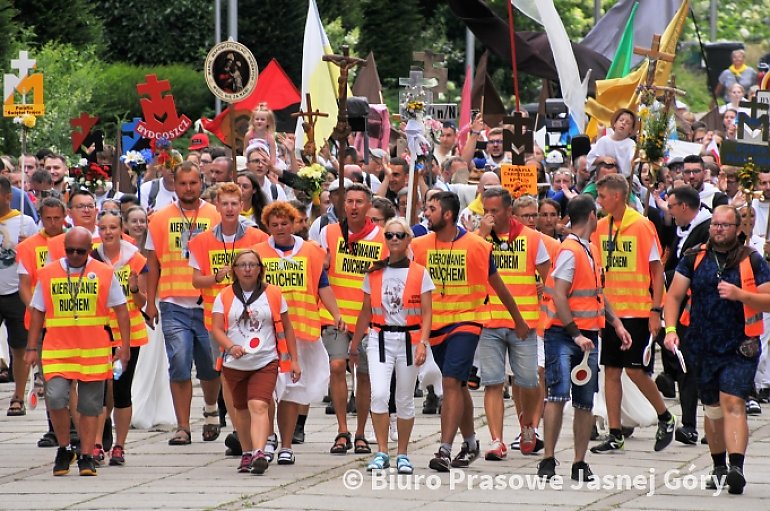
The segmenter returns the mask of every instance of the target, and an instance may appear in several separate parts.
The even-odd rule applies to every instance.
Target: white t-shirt
[[[155,203],[152,210],[157,211],[167,206],[176,200],[176,192],[167,190],[164,185],[162,179],[160,179],[160,185],[155,199]],[[140,204],[145,210],[149,211],[148,203],[151,191],[153,180],[145,181],[140,187]]]
[[[275,330],[269,305],[267,294],[263,292],[261,296],[249,305],[249,323],[239,323],[239,319],[244,310],[243,304],[237,298],[233,300],[227,319],[228,327],[226,335],[234,344],[244,347],[246,353],[238,359],[226,354],[223,364],[225,367],[245,371],[250,371],[260,369],[278,358]],[[212,313],[224,314],[224,307],[220,292],[213,303]],[[281,313],[287,312],[289,307],[282,297],[281,306]],[[244,298],[249,299],[252,293],[244,293]]]
[[[107,301],[107,307],[114,307],[126,303],[126,299],[119,281],[113,273]],[[30,307],[45,313],[46,310],[41,283],[38,280],[33,295],[30,302]],[[81,268],[75,268],[70,268],[71,279],[73,283],[78,281]],[[64,257],[60,261],[61,267],[66,270],[66,263]],[[89,256],[89,261],[92,259]]]
[[[18,292],[19,288],[18,269],[16,261],[16,249],[21,230],[22,236],[27,237],[33,236],[38,230],[36,225],[34,219],[29,216],[20,214],[0,222],[0,295],[9,295]]]
[[[575,266],[575,258],[573,254],[570,250],[562,250],[558,255],[552,273],[554,279],[560,279],[572,283],[574,278]],[[581,239],[579,241],[585,250],[590,251],[590,244],[589,240]],[[593,269],[594,265],[593,257],[589,258],[589,262]]]
[[[633,157],[636,150],[636,144],[632,139],[628,138],[619,141],[612,139],[611,135],[606,135],[598,140],[591,149],[587,157],[588,167],[593,167],[595,159],[600,156],[611,156],[617,161],[619,172],[626,177],[630,176]]]
[[[287,196],[282,184],[278,183],[276,184],[272,183],[269,179],[265,178],[261,188],[264,195],[267,200],[267,204],[277,201],[287,201]],[[274,199],[273,192],[273,185],[275,185],[276,196]]]
[[[383,270],[382,291],[382,302],[383,306],[385,323],[390,326],[406,326],[406,316],[403,310],[404,306],[403,301],[403,294],[408,273],[408,268],[397,268],[387,267]],[[421,287],[421,293],[431,292],[436,288],[427,270],[424,270]],[[362,288],[363,292],[370,295],[371,289],[369,274],[366,274],[363,281]],[[400,336],[404,335],[397,332],[391,332]]]

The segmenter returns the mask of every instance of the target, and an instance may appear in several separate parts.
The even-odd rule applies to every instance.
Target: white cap
[[[560,151],[556,150],[551,150],[546,157],[546,163],[549,164],[559,165],[564,163],[564,159],[563,155]]]
[[[247,168],[247,160],[246,156],[238,155],[236,158],[236,168],[238,172],[245,171]]]
[[[328,190],[330,192],[337,190],[338,190],[339,186],[339,181],[340,180],[336,179],[334,181],[330,183]],[[348,178],[344,178],[344,185],[345,189],[349,188],[353,183],[353,181]]]

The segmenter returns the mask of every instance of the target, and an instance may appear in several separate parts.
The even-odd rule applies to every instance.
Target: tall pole
[[[214,32],[215,44],[219,44],[222,40],[221,35],[221,0],[214,0]],[[222,107],[221,99],[217,97],[215,100],[215,110],[217,115],[221,113]]]
[[[710,39],[712,42],[717,40],[717,0],[710,0]]]
[[[473,33],[470,29],[466,28],[466,48],[465,65],[466,69],[470,68],[472,74],[475,67],[475,37]]]
[[[601,17],[601,0],[594,0],[594,26],[596,25]]]
[[[228,36],[231,40],[236,41],[238,40],[238,0],[228,0]]]

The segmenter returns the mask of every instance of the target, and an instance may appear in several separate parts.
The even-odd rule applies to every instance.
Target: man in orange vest
[[[578,481],[592,481],[595,477],[585,461],[585,457],[593,423],[593,398],[598,389],[598,363],[597,348],[599,332],[608,321],[626,350],[631,344],[631,338],[619,318],[614,315],[609,303],[602,294],[602,269],[598,249],[589,240],[597,225],[596,206],[591,195],[581,194],[568,202],[568,214],[571,220],[572,232],[563,242],[545,286],[544,297],[548,316],[545,333],[546,381],[548,392],[544,415],[544,457],[538,465],[538,476],[550,479],[556,475],[555,448],[561,428],[565,403],[571,399],[574,411],[573,428],[575,454],[571,470],[571,479]]]
[[[85,228],[75,227],[65,235],[65,257],[46,265],[38,274],[39,279],[30,303],[31,319],[29,334],[30,343],[25,354],[25,362],[31,364],[40,360],[46,380],[46,401],[59,445],[53,470],[54,476],[66,475],[76,455],[69,442],[70,418],[68,408],[71,382],[77,381],[78,391],[79,430],[82,454],[78,462],[80,476],[96,476],[96,465],[92,456],[98,416],[102,411],[104,399],[105,381],[113,377],[112,358],[112,345],[108,327],[110,307],[115,311],[122,342],[116,354],[123,367],[127,366],[130,356],[130,319],[121,286],[110,267],[89,257],[92,245],[91,235]],[[41,351],[39,340],[44,326],[46,332]]]
[[[492,245],[457,225],[460,206],[459,197],[451,192],[441,192],[432,196],[426,205],[425,214],[432,232],[413,241],[412,246],[415,261],[427,268],[436,287],[433,293],[433,319],[430,343],[435,361],[441,370],[444,395],[441,413],[441,445],[429,465],[431,469],[446,473],[452,468],[467,468],[481,453],[474,429],[473,405],[467,383],[482,326],[491,318],[487,307],[488,285],[497,294],[504,308],[511,316],[519,340],[527,338],[531,329],[526,322],[496,268],[492,253]],[[451,460],[451,446],[459,427],[464,439],[461,450],[455,458]]]
[[[523,454],[530,454],[535,450],[536,439],[532,415],[541,399],[539,390],[537,365],[538,345],[536,329],[540,314],[536,275],[545,280],[550,269],[550,258],[540,233],[524,225],[513,214],[513,200],[509,191],[501,187],[491,187],[482,193],[484,215],[481,220],[478,234],[493,245],[492,253],[498,273],[516,302],[525,321],[531,329],[527,339],[516,339],[514,333],[515,323],[492,288],[488,288],[490,320],[484,325],[479,341],[479,354],[481,382],[485,387],[484,403],[493,444],[484,457],[488,460],[501,460],[507,456],[507,449],[502,437],[504,408],[503,387],[506,378],[505,363],[508,358],[520,394],[517,409],[521,430],[520,449]]]
[[[631,335],[633,344],[625,350],[612,329],[602,331],[601,364],[605,366],[605,398],[610,432],[605,441],[591,448],[591,453],[602,454],[624,449],[624,438],[621,427],[622,375],[623,370],[654,408],[658,418],[654,450],[661,451],[673,440],[677,418],[669,412],[657,387],[648,374],[642,358],[650,337],[656,337],[661,327],[662,300],[664,284],[660,245],[654,225],[639,213],[626,205],[629,181],[619,174],[611,174],[600,179],[597,183],[598,201],[608,216],[599,221],[596,232],[592,236],[592,241],[599,249],[605,274],[605,294],[612,302],[615,312]]]
[[[338,432],[330,452],[334,454],[344,454],[353,447],[355,454],[372,453],[364,434],[370,404],[371,394],[368,373],[368,368],[364,341],[359,346],[356,363],[356,401],[357,423],[354,445],[347,428],[346,413],[347,386],[345,374],[351,339],[363,302],[362,282],[370,264],[388,256],[388,251],[381,228],[365,215],[371,206],[372,191],[362,183],[355,183],[345,189],[345,218],[342,222],[325,226],[320,233],[321,246],[327,251],[327,269],[330,286],[336,298],[341,317],[346,326],[346,330],[339,330],[329,311],[321,310],[321,336],[330,359],[330,394],[338,424]]]
[[[748,439],[748,429],[745,401],[754,388],[753,384],[761,350],[759,339],[763,332],[762,312],[770,312],[770,269],[760,254],[739,242],[737,235],[741,217],[734,206],[722,205],[715,208],[710,226],[708,243],[686,252],[678,265],[665,302],[665,347],[674,352],[680,344],[676,326],[681,304],[689,288],[691,294],[689,313],[682,316],[682,323],[690,326],[683,341],[688,344],[691,355],[689,361],[696,367],[687,367],[687,372],[694,371],[697,376],[698,393],[705,410],[705,429],[714,466],[712,478],[706,486],[715,489],[727,485],[730,494],[741,494],[746,483],[743,468]],[[730,469],[726,468],[729,454]]]
[[[161,322],[169,364],[170,387],[177,420],[177,430],[169,441],[169,445],[186,445],[191,442],[190,427],[190,410],[192,395],[191,368],[194,359],[205,402],[204,414],[203,441],[212,441],[219,437],[219,415],[217,409],[217,399],[219,391],[219,375],[215,369],[210,340],[204,324],[201,292],[192,286],[193,268],[189,266],[190,241],[196,236],[214,227],[220,220],[220,216],[213,205],[201,200],[201,175],[198,166],[189,160],[174,167],[174,181],[178,200],[153,214],[149,223],[145,248],[148,252],[147,301],[146,311],[150,325],[157,324],[158,316],[156,298],[160,299]]]

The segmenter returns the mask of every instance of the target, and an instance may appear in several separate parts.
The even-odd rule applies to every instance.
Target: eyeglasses
[[[617,164],[614,162],[609,162],[601,161],[596,163],[597,166],[603,166],[608,168],[612,168],[617,167]]]
[[[740,225],[741,224],[727,223],[711,223],[710,226],[717,230],[726,230],[731,227],[736,227]]]
[[[521,216],[519,217],[530,220],[537,218],[540,215],[536,213],[531,213],[529,214],[522,214],[517,216]]]
[[[682,171],[683,174],[688,175],[698,174],[702,172],[702,169],[686,169]]]
[[[370,217],[371,221],[374,223],[380,223],[384,222],[385,219],[382,217]]]
[[[503,141],[504,140],[498,139],[494,139],[496,140],[488,140],[488,143],[492,145],[502,145]]]
[[[262,264],[256,263],[239,263],[234,265],[235,268],[240,268],[245,270],[249,270],[257,268],[262,266]]]
[[[72,209],[83,210],[92,210],[96,208],[97,207],[93,204],[81,204],[73,206],[72,205]]]
[[[253,160],[248,160],[248,163],[251,163],[259,165],[267,165],[268,162],[266,160],[260,159],[251,159]]]
[[[78,255],[80,256],[85,255],[88,253],[88,249],[82,248],[65,247],[65,253],[68,255]]]
[[[385,231],[384,236],[386,240],[392,240],[395,238],[399,240],[404,240],[407,236],[408,235],[404,232],[386,232]]]
[[[33,195],[37,197],[45,198],[51,196],[53,191],[54,190],[32,190]]]

